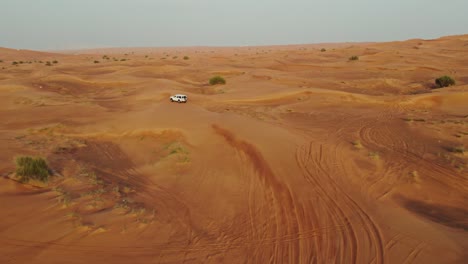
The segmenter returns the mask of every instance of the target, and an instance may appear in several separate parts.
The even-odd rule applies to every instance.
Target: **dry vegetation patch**
[[[44,183],[48,183],[49,177],[52,173],[48,166],[46,160],[40,157],[21,156],[16,158],[16,175],[19,179],[20,182],[26,183],[32,180],[36,180]]]

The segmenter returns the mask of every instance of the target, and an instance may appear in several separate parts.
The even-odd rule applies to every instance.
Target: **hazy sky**
[[[193,46],[197,45],[222,46],[284,44],[356,41],[378,41],[401,40],[413,38],[435,38],[439,36],[468,33],[468,0],[267,0],[0,0],[0,46],[5,47],[27,49],[59,49],[136,46]]]

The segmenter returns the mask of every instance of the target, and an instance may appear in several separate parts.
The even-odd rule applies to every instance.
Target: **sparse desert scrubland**
[[[0,137],[2,148],[0,155],[0,263],[466,263],[468,244],[468,155],[468,35],[436,39],[381,43],[354,43],[257,47],[131,48],[72,51],[65,53],[47,53],[23,50],[0,49]],[[169,96],[178,93],[189,95],[188,104],[170,104]],[[24,172],[35,179],[48,179],[44,184],[18,179]],[[210,83],[212,76],[221,76],[225,82]]]

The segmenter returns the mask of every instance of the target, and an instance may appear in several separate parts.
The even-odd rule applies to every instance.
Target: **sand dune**
[[[431,40],[414,39],[402,42],[374,43],[351,43],[250,47],[120,48],[50,53],[0,48],[0,121],[0,176],[0,263],[466,263],[468,259],[468,158],[468,35],[460,35]],[[47,184],[21,183],[16,180],[14,158],[21,155],[45,157],[54,175]],[[456,86],[434,90],[434,78],[450,74],[457,82]],[[176,93],[188,94],[188,104],[169,103],[169,96]],[[209,86],[208,79],[219,74],[228,81],[225,85]],[[350,56],[360,56],[352,62]]]

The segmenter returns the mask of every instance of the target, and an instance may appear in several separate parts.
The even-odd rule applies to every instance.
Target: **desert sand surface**
[[[0,49],[0,238],[0,263],[468,263],[468,62],[468,34],[431,40],[416,39],[400,42],[243,47],[121,48],[48,53],[22,50]],[[15,180],[15,158],[22,155],[45,157],[54,174],[47,184],[21,183]],[[457,85],[434,90],[434,79],[443,75],[453,76]],[[179,93],[189,95],[188,104],[171,103],[168,96]],[[207,81],[216,74],[225,77],[227,84],[210,86]],[[351,61],[350,56],[359,56],[359,60]]]

